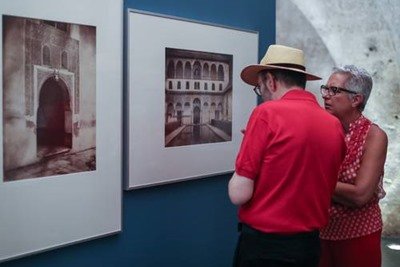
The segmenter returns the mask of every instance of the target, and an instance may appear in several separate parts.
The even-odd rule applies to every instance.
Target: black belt
[[[262,237],[274,239],[283,239],[312,238],[319,238],[319,232],[318,230],[307,232],[303,232],[290,234],[286,234],[268,233],[262,232],[249,226],[248,225],[243,223],[239,223],[238,226],[238,231],[246,234],[255,235]]]

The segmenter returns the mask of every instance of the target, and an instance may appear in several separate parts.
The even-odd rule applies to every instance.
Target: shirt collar
[[[306,100],[314,102],[317,102],[315,95],[299,87],[292,87],[292,89],[291,89],[286,92],[285,92],[281,98],[283,100]]]

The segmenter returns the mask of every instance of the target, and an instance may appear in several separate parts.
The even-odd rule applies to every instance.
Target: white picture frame
[[[123,0],[15,0],[0,2],[0,29],[2,33],[0,39],[0,84],[2,84],[2,102],[1,145],[0,161],[3,168],[0,181],[0,262],[92,239],[121,232],[122,176],[122,98]],[[34,119],[36,115],[38,96],[43,76],[49,75],[49,69],[54,70],[54,79],[66,80],[67,86],[74,86],[73,90],[68,87],[70,105],[69,110],[73,115],[65,115],[65,125],[74,123],[74,127],[68,133],[74,135],[71,142],[79,142],[79,135],[88,135],[94,147],[94,165],[88,170],[50,172],[48,176],[44,172],[37,176],[23,175],[23,178],[8,178],[4,175],[12,153],[19,159],[25,155],[26,146],[18,150],[10,145],[9,136],[10,122],[11,118],[30,131],[30,135],[37,134],[38,123],[35,119],[29,120],[30,112],[24,113],[27,96],[31,95]],[[46,42],[57,42],[67,35],[76,41],[72,49],[79,50],[72,59],[66,60],[68,55],[54,55],[60,51],[49,44],[50,48],[46,53],[40,45],[36,46],[35,57],[50,52],[51,64],[33,58],[28,64],[27,58],[33,49],[22,48],[20,53],[7,54],[12,46],[7,38],[13,38],[16,45],[24,43],[29,34],[24,27],[27,23],[36,24],[46,23],[64,31],[56,36],[47,36]],[[28,20],[17,19],[18,27],[5,28],[3,24],[5,15]],[[20,64],[10,66],[6,61],[18,54]],[[12,98],[18,100],[15,114],[7,101]],[[16,91],[9,84],[17,81],[21,82],[22,90]],[[78,57],[83,66],[69,70],[68,64],[75,64]],[[36,152],[36,140],[21,139],[22,144],[33,144]],[[37,85],[34,90],[26,86],[32,79]],[[83,45],[94,41],[96,45],[90,47]],[[61,24],[76,25],[66,29]],[[83,144],[73,144],[71,151]],[[43,161],[36,161],[37,166],[44,165]],[[89,79],[84,79],[88,72],[92,72]],[[90,28],[91,35],[82,32]],[[10,97],[10,87],[16,96]],[[44,35],[55,33],[46,30]],[[46,61],[50,57],[42,56]],[[84,40],[87,36],[91,41]],[[13,71],[14,66],[18,71]]]
[[[240,72],[245,66],[258,63],[258,32],[244,30],[174,17],[137,10],[129,9],[126,16],[127,56],[126,86],[127,114],[126,138],[128,142],[127,146],[125,164],[125,189],[128,190],[227,173],[234,171],[234,163],[242,138],[241,129],[244,129],[250,114],[258,101],[252,89],[240,79]],[[215,60],[208,55],[216,55],[216,58],[221,58],[221,62],[216,64],[227,66],[230,70],[225,71],[226,77],[231,71],[231,86],[230,111],[226,111],[230,118],[223,118],[231,124],[231,133],[224,141],[210,142],[206,141],[199,144],[184,144],[168,146],[166,125],[169,117],[177,119],[177,111],[168,112],[167,103],[168,84],[172,80],[175,91],[177,82],[175,79],[168,80],[167,68],[168,54],[171,49],[179,53],[187,50],[192,64],[198,57],[200,61]],[[198,86],[194,85],[197,79],[184,81],[188,84],[187,94],[193,95],[207,94],[211,91],[209,86],[207,92],[203,91],[204,81],[200,77]],[[195,124],[196,119],[192,119],[189,123]],[[207,101],[200,98],[201,105]],[[233,58],[229,67],[229,57]],[[186,89],[182,83],[182,92]],[[183,106],[183,102],[174,104]],[[189,107],[192,103],[186,103]]]

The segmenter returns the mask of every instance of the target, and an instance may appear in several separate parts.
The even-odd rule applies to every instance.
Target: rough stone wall
[[[276,42],[300,48],[305,51],[307,69],[323,78],[322,83],[326,82],[333,66],[337,65],[352,64],[363,67],[373,75],[374,87],[365,111],[365,115],[381,126],[389,136],[389,146],[385,170],[384,185],[387,195],[381,202],[384,224],[384,235],[400,235],[400,104],[400,81],[398,77],[400,73],[400,16],[400,2],[396,0],[339,0],[331,1],[309,0],[277,0],[276,7]],[[312,92],[316,93],[321,101],[318,88],[320,82],[312,82],[307,85]]]
[[[3,17],[3,80],[3,159],[3,166],[5,171],[23,165],[30,164],[34,162],[31,157],[27,156],[29,152],[35,149],[36,143],[30,138],[33,133],[31,127],[27,127],[25,117],[26,112],[24,102],[26,93],[25,88],[25,52],[25,48],[24,21],[15,17]],[[19,150],[19,154],[14,152]]]
[[[79,122],[76,128],[79,128],[79,135],[75,142],[75,146],[78,151],[96,147],[96,124],[97,120],[96,111],[96,94],[97,90],[96,77],[97,73],[96,72],[96,28],[92,26],[77,25],[72,24],[73,30],[71,30],[71,37],[79,41],[80,46],[79,49],[79,78],[74,82],[78,83],[75,92],[76,105],[75,114],[76,118]],[[103,109],[108,107],[98,107]]]

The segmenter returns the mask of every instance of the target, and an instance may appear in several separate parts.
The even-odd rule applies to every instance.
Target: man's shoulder
[[[343,131],[343,127],[342,124],[339,119],[322,108],[321,108],[319,112],[319,122],[325,122],[324,125],[329,125],[333,126],[337,128],[342,132]]]
[[[279,101],[267,101],[265,102],[264,102],[255,107],[253,111],[253,116],[261,117],[265,118],[269,117],[270,119],[274,117],[273,115],[277,113],[278,112],[279,114],[280,105],[278,104],[277,106],[277,102]]]
[[[269,100],[271,101],[266,101],[257,106],[257,107],[259,110],[263,110],[267,111],[272,110],[278,108],[285,107],[285,104],[278,100]]]
[[[297,100],[285,101],[284,99],[281,99],[277,100],[266,101],[257,106],[257,108],[261,111],[267,111],[265,112],[272,111],[281,111],[297,109],[301,112],[302,111],[305,104],[305,102],[301,100]],[[315,108],[317,110],[321,110],[321,108],[316,103]],[[313,106],[315,105],[310,105]]]

